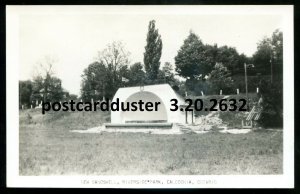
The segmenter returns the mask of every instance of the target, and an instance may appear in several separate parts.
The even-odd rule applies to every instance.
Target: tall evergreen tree
[[[144,60],[145,68],[147,76],[148,79],[152,80],[156,80],[159,72],[161,54],[162,52],[162,41],[157,29],[155,29],[155,20],[153,20],[149,22],[147,38],[147,43],[145,47]]]

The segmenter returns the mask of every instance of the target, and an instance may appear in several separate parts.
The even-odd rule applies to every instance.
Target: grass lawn
[[[194,175],[258,174],[283,174],[282,163],[283,144],[281,131],[271,131],[251,132],[247,134],[224,134],[217,132],[211,132],[204,134],[166,135],[159,135],[139,133],[115,133],[85,134],[68,132],[76,129],[81,130],[97,126],[104,122],[109,122],[109,113],[96,112],[82,113],[78,112],[72,113],[41,114],[41,110],[26,110],[20,112],[20,162],[19,167],[21,175],[135,175],[146,174],[159,175],[163,174]]]

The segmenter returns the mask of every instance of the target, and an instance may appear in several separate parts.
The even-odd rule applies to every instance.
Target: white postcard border
[[[7,102],[6,110],[7,122],[6,136],[7,146],[7,187],[57,187],[61,188],[70,187],[80,188],[89,187],[143,188],[205,188],[294,188],[294,60],[294,55],[293,12],[293,5],[275,5],[273,6],[6,6],[6,52],[7,62],[6,66],[7,92],[6,96]],[[72,14],[97,14],[100,10],[108,14],[178,14],[201,14],[205,15],[220,14],[242,14],[281,15],[283,23],[284,57],[284,124],[283,141],[284,145],[283,158],[283,175],[183,175],[131,176],[19,176],[19,113],[18,104],[19,90],[18,92],[19,68],[18,64],[19,54],[19,19],[22,14],[51,14],[55,13]],[[137,181],[132,184],[126,183],[122,183],[123,180],[142,180],[141,184]],[[104,185],[105,180],[115,180]],[[165,184],[158,184],[153,182],[159,180]],[[177,184],[170,183],[177,180]],[[188,183],[191,180],[193,184]]]

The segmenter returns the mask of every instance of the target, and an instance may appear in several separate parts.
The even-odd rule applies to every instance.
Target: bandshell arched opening
[[[135,93],[130,96],[126,99],[125,103],[130,102],[128,103],[137,102],[141,100],[145,103],[149,102],[153,102],[151,103],[155,104],[155,102],[160,102],[160,103],[157,108],[157,111],[153,110],[154,111],[145,111],[147,110],[141,111],[140,110],[134,111],[122,111],[120,115],[121,117],[122,123],[154,123],[167,122],[168,118],[167,111],[165,106],[162,100],[155,94],[151,92],[144,91],[140,91],[140,92]]]

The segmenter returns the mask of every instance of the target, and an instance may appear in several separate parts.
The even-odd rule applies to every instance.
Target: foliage
[[[185,89],[189,96],[197,96],[201,95],[201,91],[202,92],[206,95],[206,94],[211,93],[211,88],[210,83],[204,80],[187,79],[185,82]]]
[[[253,61],[256,71],[261,76],[257,76],[257,80],[256,83],[258,83],[263,100],[262,107],[263,105],[263,111],[259,122],[262,126],[267,127],[282,127],[283,123],[283,82],[282,78],[283,68],[283,36],[281,31],[277,30],[273,32],[272,37],[266,37],[258,43],[257,50],[253,56]],[[266,75],[270,77],[266,79]],[[270,79],[272,75],[273,79]]]
[[[261,81],[260,85],[260,89],[263,100],[262,107],[263,105],[263,110],[260,121],[259,122],[262,126],[267,127],[282,127],[283,125],[283,84],[282,79],[280,80],[276,80],[272,83],[269,81]]]
[[[173,70],[172,64],[169,62],[165,62],[164,67],[163,65],[162,70],[165,80],[166,83],[171,83],[175,81]]]
[[[178,52],[177,56],[175,58],[176,69],[175,69],[179,76],[186,78],[186,87],[190,94],[191,93],[197,95],[201,94],[201,91],[212,94],[218,93],[221,88],[225,92],[230,92],[234,90],[230,88],[233,84],[233,81],[228,78],[227,74],[232,75],[237,74],[243,73],[243,64],[252,60],[243,54],[240,55],[235,48],[226,46],[219,47],[215,44],[216,45],[204,45],[199,37],[194,33],[190,32],[189,36],[184,41],[183,45]],[[213,77],[212,81],[205,80],[209,74],[213,73]],[[222,64],[222,69],[215,70],[215,64]],[[221,71],[225,70],[226,68],[226,75],[225,75],[223,76]],[[223,80],[224,76],[226,77],[226,84]]]
[[[19,105],[22,106],[20,105],[25,105],[26,107],[30,107],[31,102],[32,86],[32,81],[30,80],[26,80],[28,81],[19,81]]]
[[[191,32],[190,32],[189,36],[184,40],[184,44],[181,47],[175,59],[176,68],[175,69],[179,76],[181,76],[188,79],[195,79],[199,76],[203,76],[209,73],[212,68],[212,66],[211,61],[207,60],[207,57],[205,57],[205,50],[206,52],[205,46],[200,39],[195,33]]]
[[[34,77],[33,75],[32,91],[31,98],[31,102],[36,105],[36,102],[40,103],[42,101],[46,102],[44,101],[52,102],[64,100],[69,94],[62,87],[61,79],[57,78],[59,77],[54,76],[53,66],[55,62],[54,58],[46,57],[45,56],[45,60],[40,62],[39,63],[40,66],[36,69],[37,73]]]
[[[48,93],[49,92],[47,96],[48,99],[46,100],[54,102],[56,101],[57,102],[62,100],[64,96],[64,91],[61,84],[61,79],[58,78],[53,76],[49,79]]]
[[[253,56],[253,61],[257,72],[262,74],[264,75],[271,74],[271,65],[272,63],[273,73],[275,76],[282,74],[283,66],[283,36],[281,31],[277,30],[273,33],[271,38],[266,37],[258,43],[257,50]]]
[[[202,91],[204,95],[210,95],[219,94],[219,93],[221,89],[223,94],[229,94],[234,93],[234,89],[233,85],[234,83],[228,70],[222,63],[216,63],[216,64],[211,72],[205,78],[197,80],[194,79],[190,79],[186,80],[186,85],[189,95],[195,95],[197,96],[202,95]]]
[[[28,109],[32,104],[34,108],[39,102],[46,101],[52,102],[66,100],[70,98],[71,97],[76,99],[76,95],[71,95],[66,91],[62,88],[60,79],[54,76],[50,76],[48,75],[45,79],[41,76],[34,77],[33,81],[30,80],[26,81],[19,81],[19,105],[25,105]]]
[[[111,85],[113,86],[117,86],[121,78],[117,76],[124,67],[122,66],[125,66],[129,64],[129,60],[130,52],[127,51],[123,43],[119,41],[115,41],[110,44],[108,44],[106,48],[99,52],[98,53],[98,62],[102,64],[104,64],[108,71],[107,78],[111,81]],[[115,89],[114,87],[113,90]]]
[[[175,69],[179,76],[186,78],[186,89],[190,95],[201,95],[201,90],[206,94],[218,94],[220,89],[227,93],[236,93],[236,89],[240,89],[240,92],[245,92],[245,85],[244,64],[254,64],[254,68],[247,68],[248,86],[249,91],[255,92],[261,80],[266,79],[270,80],[271,68],[270,61],[272,64],[273,80],[278,79],[282,79],[282,69],[283,65],[282,54],[282,32],[276,29],[271,38],[265,38],[261,41],[258,44],[257,50],[253,56],[254,57],[248,57],[243,54],[239,54],[235,48],[226,46],[208,45],[203,44],[200,38],[195,33],[191,32],[184,42],[175,58],[176,69]],[[223,65],[222,69],[217,70],[213,68],[217,62]],[[209,80],[206,79],[208,75],[215,75],[213,79]],[[225,75],[221,72],[226,69],[227,69]],[[233,79],[228,78],[232,76]]]
[[[99,99],[106,98],[111,99],[119,87],[126,86],[122,82],[122,77],[129,77],[128,67],[129,61],[129,57],[130,53],[126,50],[124,44],[119,41],[117,42],[115,41],[110,44],[108,44],[106,48],[98,52],[98,61],[91,63],[84,71],[82,75],[81,90],[81,98],[85,101],[89,101],[93,98],[94,99]]]
[[[223,93],[227,93],[228,94],[234,92],[234,89],[232,88],[233,84],[233,81],[231,77],[230,73],[226,67],[221,63],[216,63],[216,64],[211,72],[208,77],[208,80],[211,84],[213,88],[211,89],[216,93],[218,93],[221,89]]]
[[[58,78],[54,76],[50,76],[49,74],[44,78],[40,76],[34,78],[33,81],[33,92],[31,98],[32,101],[47,101],[51,102],[60,101],[65,97],[65,93],[66,93],[63,89],[61,85],[61,80]]]
[[[69,100],[71,100],[76,101],[78,98],[78,96],[74,94],[68,94],[67,96]]]
[[[118,68],[116,72],[116,76],[114,76],[114,72],[112,71],[111,66],[107,66],[101,62],[94,62],[87,67],[84,71],[82,76],[81,91],[81,98],[85,101],[89,101],[93,98],[94,99],[101,99],[105,98],[112,99],[115,93],[119,87],[136,86],[140,85],[143,83],[145,75],[142,64],[139,62],[132,65],[128,68],[128,65],[123,65]],[[117,78],[113,81],[114,77]]]
[[[109,76],[107,68],[102,62],[95,62],[91,64],[84,70],[82,77],[81,90],[81,98],[85,101],[89,101],[92,99],[90,98],[97,99],[101,99],[106,95],[105,91],[109,84],[108,79],[109,81]]]
[[[242,54],[241,55],[237,52],[235,48],[226,46],[219,47],[215,44],[216,45],[204,45],[199,37],[194,33],[190,32],[189,36],[185,39],[183,44],[178,52],[177,56],[175,57],[176,71],[179,75],[185,78],[190,79],[196,79],[203,78],[211,72],[213,68],[216,63],[221,63],[228,69],[231,74],[241,73],[241,71],[245,62],[249,61],[249,58]]]
[[[106,48],[101,51],[98,52],[98,61],[103,64],[107,67],[110,68],[116,73],[122,66],[127,65],[129,64],[129,60],[130,52],[128,52],[125,48],[124,44],[120,41],[114,41],[110,44],[108,44]]]
[[[55,102],[72,99],[76,99],[77,97],[76,95],[68,94],[70,93],[63,89],[61,79],[54,75],[53,66],[56,61],[53,57],[46,56],[44,59],[38,62],[38,66],[35,69],[35,73],[32,78],[32,80],[24,81],[19,81],[19,105],[25,105],[28,109],[32,105],[34,107],[42,102],[42,101]]]
[[[247,75],[247,79],[248,91],[249,93],[253,92],[256,93],[257,86],[259,88],[261,79],[262,80],[270,80],[270,76],[268,75],[253,75],[251,76]],[[241,93],[245,93],[245,75],[235,75],[237,76],[232,76],[233,81],[234,79],[233,85],[234,93],[236,93],[236,89],[239,89],[240,94]]]
[[[145,47],[144,57],[144,61],[146,73],[149,80],[153,80],[157,79],[159,71],[161,54],[162,52],[162,41],[157,29],[155,29],[155,20],[153,20],[149,22],[147,38],[147,43]]]
[[[128,85],[131,86],[137,86],[143,84],[145,77],[145,72],[143,70],[143,65],[139,62],[136,63],[130,66],[129,71],[129,78],[128,76],[129,81]]]
[[[243,67],[244,63],[248,61],[249,59],[243,54],[240,55],[235,48],[226,46],[222,46],[217,49],[218,51],[215,61],[216,62],[222,63],[228,70],[232,75],[236,74],[243,73]]]

